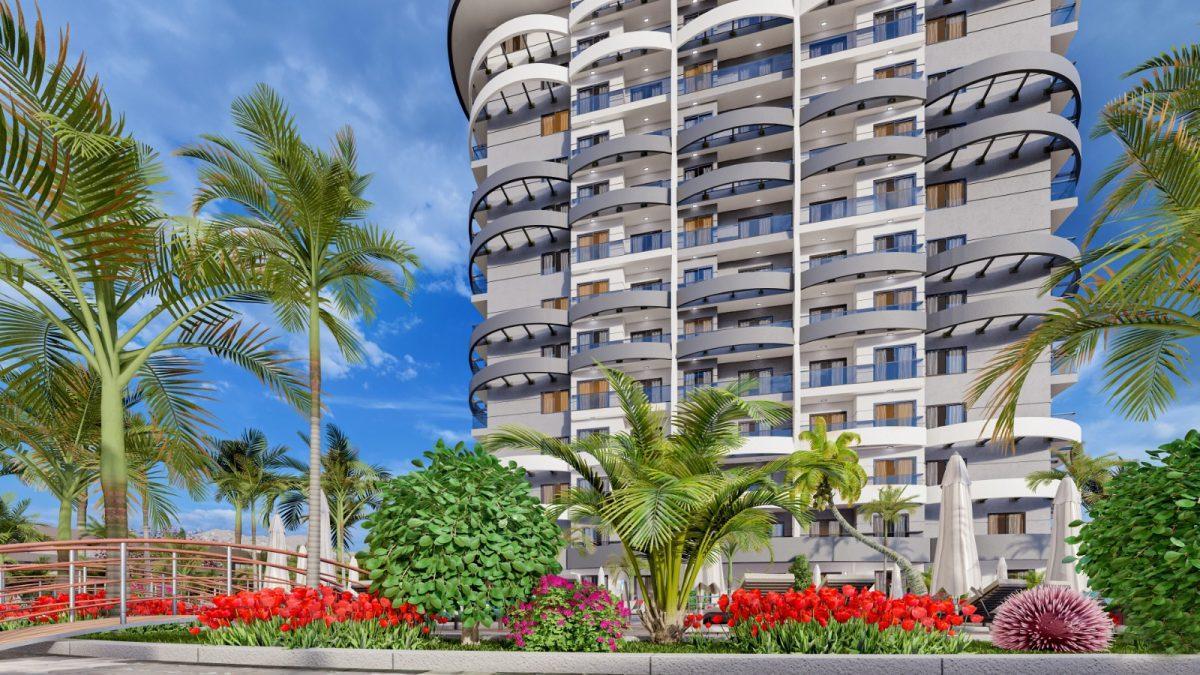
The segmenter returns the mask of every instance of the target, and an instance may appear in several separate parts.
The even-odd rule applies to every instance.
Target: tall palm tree
[[[728,455],[743,444],[738,422],[747,418],[773,425],[788,421],[791,408],[775,402],[743,400],[740,395],[754,383],[725,388],[701,388],[679,404],[671,420],[651,406],[641,384],[623,372],[601,367],[619,402],[627,431],[592,435],[568,443],[527,428],[506,426],[482,439],[489,451],[522,450],[548,455],[564,462],[584,480],[558,496],[549,511],[554,518],[568,513],[573,520],[591,523],[618,537],[630,569],[639,569],[643,562],[647,575],[634,575],[645,602],[642,619],[656,641],[678,640],[689,596],[703,567],[716,561],[723,545],[735,542],[741,550],[756,550],[769,546],[774,517],[767,507],[781,509],[805,524],[810,519],[805,503],[811,498],[774,483],[771,475],[790,466],[790,456],[758,466],[723,467]]]
[[[1068,476],[1072,478],[1080,491],[1084,506],[1090,507],[1105,496],[1105,488],[1110,479],[1129,462],[1112,453],[1093,457],[1087,454],[1081,442],[1073,442],[1065,451],[1059,450],[1054,453],[1062,467],[1032,472],[1025,478],[1028,486],[1032,491],[1044,484],[1059,481]]]
[[[108,534],[121,537],[127,530],[127,461],[124,428],[126,395],[139,391],[152,415],[160,420],[175,416],[196,446],[204,416],[199,404],[205,392],[182,352],[200,349],[239,364],[300,407],[307,403],[302,382],[290,371],[262,328],[242,323],[229,303],[261,299],[258,269],[217,246],[206,245],[209,230],[203,223],[171,221],[157,208],[155,188],[163,180],[157,156],[124,129],[122,117],[113,111],[98,79],[86,72],[84,59],[70,57],[65,31],[56,50],[48,50],[40,17],[29,28],[21,11],[0,0],[0,127],[7,142],[0,143],[0,232],[19,250],[19,254],[0,253],[0,285],[12,300],[0,300],[0,349],[6,357],[0,373],[10,376],[9,387],[18,392],[37,388],[47,365],[72,360],[84,363],[100,381],[100,473]]]
[[[1064,296],[1062,304],[1023,338],[999,351],[968,390],[970,402],[988,398],[989,413],[997,418],[996,437],[1011,439],[1020,393],[1029,374],[1048,351],[1069,364],[1090,360],[1105,342],[1103,378],[1113,406],[1124,415],[1143,422],[1161,413],[1177,396],[1176,383],[1187,383],[1190,357],[1185,340],[1200,336],[1200,294],[1195,283],[1200,265],[1200,43],[1158,54],[1125,74],[1139,79],[1127,93],[1103,107],[1093,138],[1114,137],[1123,150],[1092,187],[1092,198],[1109,189],[1087,234],[1080,259],[1051,275],[1043,293],[1076,273],[1081,275],[1077,292]],[[1120,229],[1105,242],[1097,243],[1106,227]]]
[[[338,561],[347,562],[345,551],[350,542],[352,528],[364,520],[379,503],[379,494],[383,484],[392,476],[382,465],[367,463],[361,459],[359,450],[339,427],[330,423],[325,430],[325,450],[321,459],[321,489],[326,495],[330,514],[332,542]],[[301,482],[283,493],[279,506],[281,517],[288,528],[298,527],[314,511],[308,510],[312,502],[308,493],[308,486]],[[287,464],[303,476],[310,473],[307,465],[288,457]],[[320,527],[313,528],[310,521],[309,531]]]
[[[904,515],[912,513],[921,507],[921,503],[908,496],[904,487],[889,486],[881,488],[875,499],[860,506],[858,511],[863,515],[873,520],[875,516],[879,516],[882,527],[878,535],[884,547],[888,547],[888,533],[889,527],[897,528]]]
[[[271,497],[288,478],[281,471],[289,467],[288,448],[282,445],[270,446],[265,435],[260,429],[245,429],[239,438],[216,441],[210,451],[216,498],[228,500],[234,508],[235,517],[234,530],[234,544],[242,544],[243,514],[248,510],[251,522],[252,543],[257,533],[257,505]]]
[[[898,552],[866,536],[847,521],[837,506],[839,496],[844,503],[855,504],[867,482],[867,476],[853,447],[862,439],[854,432],[842,432],[831,443],[824,419],[815,418],[811,429],[800,432],[799,439],[808,445],[808,450],[799,452],[798,461],[793,463],[787,476],[788,483],[811,497],[813,509],[829,510],[842,529],[852,537],[896,564],[904,575],[906,586],[915,594],[926,594],[927,589],[921,574],[915,570],[911,562]]]
[[[309,511],[319,510],[321,407],[321,334],[323,326],[350,362],[363,360],[361,339],[349,321],[353,317],[374,318],[377,302],[371,291],[378,285],[407,300],[413,288],[418,259],[409,246],[385,230],[365,221],[370,204],[363,196],[371,177],[358,171],[356,141],[349,126],[338,131],[327,152],[305,144],[286,105],[272,89],[261,83],[247,96],[236,99],[231,106],[234,123],[249,146],[219,135],[203,135],[203,142],[179,150],[180,155],[199,160],[201,186],[192,205],[196,212],[215,202],[233,207],[216,218],[217,224],[237,239],[236,245],[261,264],[276,315],[287,331],[308,333],[309,413]],[[319,550],[319,532],[309,527],[307,550]],[[319,584],[319,568],[308,566],[307,585]]]

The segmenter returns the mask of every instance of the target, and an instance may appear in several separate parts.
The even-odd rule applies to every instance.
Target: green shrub
[[[783,621],[767,629],[760,629],[751,622],[738,623],[732,630],[732,641],[741,652],[757,654],[954,654],[966,651],[970,640],[963,635],[952,635],[936,630],[926,630],[919,626],[911,631],[895,625],[881,631],[876,624],[868,624],[857,617],[844,622],[830,621],[824,626],[817,622]]]
[[[791,562],[787,571],[793,576],[793,589],[798,590],[802,590],[808,588],[812,583],[812,571],[810,567],[808,559],[802,554],[798,554]]]
[[[370,574],[371,591],[397,602],[410,602],[426,614],[459,615],[467,629],[489,624],[507,608],[527,598],[541,577],[561,570],[557,558],[563,539],[561,531],[532,493],[523,471],[512,462],[506,466],[481,448],[469,449],[461,442],[452,448],[439,441],[433,450],[424,454],[429,466],[417,459],[414,463],[420,470],[396,478],[382,486],[379,506],[366,522],[365,550],[360,558]]]
[[[1123,613],[1129,639],[1158,652],[1194,652],[1200,650],[1200,623],[1193,618],[1200,581],[1200,433],[1192,429],[1184,438],[1147,452],[1151,460],[1126,465],[1106,485],[1106,498],[1097,501],[1090,510],[1091,521],[1083,524],[1079,536],[1071,541],[1079,543],[1080,567],[1090,578],[1090,587]]]

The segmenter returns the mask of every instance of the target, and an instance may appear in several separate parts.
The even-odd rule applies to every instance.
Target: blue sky
[[[362,168],[376,175],[368,196],[376,203],[372,218],[414,244],[424,263],[420,289],[411,305],[385,297],[379,322],[359,326],[371,354],[366,364],[350,365],[327,349],[328,419],[342,426],[368,459],[400,471],[438,438],[468,439],[466,339],[478,316],[468,302],[463,281],[467,248],[466,207],[474,183],[469,171],[465,120],[451,87],[445,52],[445,0],[272,0],[44,0],[40,5],[51,35],[70,23],[73,51],[85,50],[91,72],[99,73],[116,108],[124,112],[132,132],[164,154],[170,177],[166,207],[185,213],[195,184],[195,167],[168,154],[206,132],[232,133],[228,104],[262,81],[282,92],[310,142],[325,141],[340,125],[351,124],[359,137]],[[1093,127],[1097,107],[1123,90],[1119,74],[1152,53],[1197,37],[1200,9],[1194,0],[1087,0],[1083,5],[1082,29],[1070,52],[1084,78],[1084,129]],[[1093,368],[1088,368],[1079,383],[1056,401],[1056,412],[1076,412],[1092,452],[1117,451],[1130,455],[1179,435],[1200,417],[1195,388],[1183,392],[1177,405],[1157,422],[1144,426],[1123,421],[1110,412]],[[212,408],[224,435],[236,435],[245,427],[261,427],[272,441],[303,450],[296,433],[306,427],[303,417],[266,394],[256,382],[235,369],[210,361],[207,373],[215,388]],[[232,525],[232,512],[224,504],[182,502],[182,524],[190,530]],[[1110,140],[1085,145],[1084,184],[1089,184],[1116,151]],[[12,490],[33,497],[35,512],[50,515],[56,507],[51,499],[22,487],[10,479],[0,479],[0,491]],[[1065,227],[1066,234],[1079,233],[1092,211],[1083,204]],[[303,340],[287,336],[282,340],[300,354]]]

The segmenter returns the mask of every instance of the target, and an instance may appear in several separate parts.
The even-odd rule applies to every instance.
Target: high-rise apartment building
[[[797,448],[796,433],[823,417],[833,434],[853,429],[869,483],[860,504],[886,486],[901,486],[924,507],[888,529],[890,543],[920,565],[930,564],[939,509],[940,476],[951,453],[962,454],[971,475],[979,548],[986,576],[1003,555],[1012,571],[1045,566],[1052,488],[1029,490],[1024,476],[1052,464],[1051,450],[1081,437],[1078,424],[1051,414],[1051,399],[1076,378],[1046,356],[1028,379],[1018,411],[1016,451],[992,442],[983,404],[964,405],[965,389],[991,356],[1035,325],[1056,300],[1039,292],[1054,265],[1079,253],[1057,230],[1074,208],[1080,157],[1080,80],[1065,54],[1078,25],[1076,0],[451,0],[447,37],[454,82],[468,121],[465,136],[477,188],[466,207],[470,284],[481,320],[469,337],[470,401],[478,432],[513,422],[564,438],[620,428],[622,420],[595,363],[616,366],[643,382],[651,401],[667,409],[697,387],[753,378],[752,396],[786,401],[795,412],[786,429],[744,424],[745,445],[730,461],[757,463]],[[789,516],[779,516],[773,552],[740,554],[737,571],[781,571],[801,552],[828,573],[871,574],[883,569],[876,554],[843,534],[829,512],[802,530]],[[547,501],[577,478],[549,457],[520,456],[534,491]],[[604,547],[590,558],[571,552],[568,569],[586,575],[610,555]],[[848,503],[843,514],[867,534],[882,535],[885,524],[860,518]]]

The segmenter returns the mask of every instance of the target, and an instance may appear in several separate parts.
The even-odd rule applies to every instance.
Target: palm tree
[[[205,417],[198,403],[206,392],[184,352],[200,349],[243,366],[299,407],[307,403],[302,382],[288,369],[282,354],[272,348],[265,329],[241,322],[229,303],[259,299],[260,272],[233,252],[207,243],[210,230],[203,223],[171,221],[157,207],[155,188],[163,179],[156,154],[124,130],[122,117],[112,109],[97,78],[86,73],[84,60],[70,57],[66,33],[61,33],[58,51],[47,50],[40,16],[29,29],[22,14],[0,0],[0,125],[8,142],[0,143],[0,231],[21,254],[0,253],[0,283],[11,300],[0,300],[0,349],[6,356],[0,371],[14,392],[35,391],[48,366],[70,360],[81,362],[100,380],[100,472],[106,524],[112,537],[127,532],[127,460],[125,442],[125,397],[137,391],[156,420],[176,417],[188,440],[199,446],[199,428]]]
[[[249,96],[236,99],[232,106],[233,121],[250,147],[224,136],[204,135],[202,143],[183,148],[178,154],[202,161],[200,180],[202,185],[192,205],[196,212],[215,202],[231,204],[232,208],[215,219],[218,225],[237,239],[236,245],[261,264],[276,315],[287,331],[308,333],[309,413],[309,512],[319,510],[321,403],[321,330],[323,326],[349,361],[358,362],[364,357],[360,338],[348,320],[354,317],[374,318],[377,302],[371,292],[376,284],[407,300],[414,285],[413,271],[420,265],[411,248],[390,233],[364,220],[370,204],[363,196],[371,177],[358,171],[356,143],[351,128],[338,130],[328,152],[305,144],[287,107],[272,89],[260,83]],[[319,532],[309,527],[307,550],[319,550]],[[307,585],[319,584],[318,566],[308,566]]]
[[[332,542],[338,562],[347,562],[345,551],[350,542],[352,528],[364,520],[379,503],[379,493],[383,483],[392,477],[382,465],[369,464],[361,459],[359,449],[352,444],[344,432],[337,425],[329,424],[325,430],[325,450],[321,459],[321,489],[326,495],[330,514]],[[306,485],[302,481],[283,493],[278,509],[286,527],[294,528],[307,518],[305,511],[312,503]],[[308,466],[289,457],[286,464],[302,475],[310,475]],[[309,530],[320,530],[309,521]],[[309,551],[319,552],[319,547]],[[320,512],[308,510],[308,514]]]
[[[880,489],[879,493],[875,499],[860,506],[858,511],[865,516],[873,520],[874,516],[879,516],[882,526],[878,534],[884,547],[888,547],[888,533],[889,527],[898,527],[904,515],[911,513],[922,507],[921,503],[907,496],[905,487],[888,486]]]
[[[628,431],[593,435],[568,442],[522,427],[506,426],[482,439],[490,451],[519,450],[544,454],[561,460],[583,479],[580,485],[562,492],[548,511],[554,518],[568,513],[573,521],[586,521],[618,537],[630,569],[646,568],[647,575],[633,575],[645,601],[642,619],[656,641],[678,640],[689,595],[702,568],[716,560],[723,545],[735,542],[742,550],[759,550],[769,545],[774,517],[767,507],[780,508],[803,523],[808,523],[807,497],[774,483],[771,475],[789,467],[790,457],[756,466],[722,467],[729,454],[743,444],[738,422],[747,418],[772,425],[788,421],[791,408],[775,402],[742,400],[741,395],[752,383],[726,388],[705,388],[692,393],[678,405],[672,419],[652,408],[641,384],[623,372],[600,367],[619,402]]]
[[[31,502],[28,498],[17,500],[13,494],[0,494],[0,544],[20,543],[45,540],[45,536],[38,530],[36,524],[26,512]]]
[[[809,450],[799,452],[788,473],[787,481],[799,491],[810,496],[813,508],[830,511],[842,529],[855,539],[898,565],[904,576],[906,585],[914,594],[927,594],[927,588],[921,575],[905,557],[891,548],[864,535],[847,521],[837,506],[839,496],[844,503],[855,504],[867,482],[867,474],[859,463],[858,453],[852,448],[861,440],[857,434],[843,431],[831,443],[823,418],[814,418],[811,429],[800,432],[799,439],[808,444]]]
[[[1087,454],[1081,442],[1072,442],[1066,451],[1059,450],[1054,453],[1062,467],[1032,472],[1027,476],[1026,481],[1029,488],[1035,490],[1044,484],[1059,481],[1068,475],[1072,478],[1080,491],[1084,506],[1090,507],[1105,496],[1105,488],[1109,480],[1128,462],[1115,454],[1109,453],[1094,457]]]
[[[287,447],[282,445],[270,446],[265,435],[260,429],[245,429],[239,438],[216,441],[210,451],[216,498],[228,500],[234,508],[234,544],[242,544],[243,514],[249,511],[253,544],[257,533],[257,504],[271,498],[288,479],[280,470],[290,467]]]
[[[1090,360],[1105,342],[1103,378],[1113,406],[1124,415],[1142,421],[1156,417],[1177,397],[1176,383],[1188,381],[1189,354],[1184,340],[1200,336],[1200,318],[1195,311],[1200,298],[1195,281],[1200,268],[1200,141],[1200,45],[1194,44],[1157,55],[1125,74],[1140,78],[1127,93],[1103,107],[1094,137],[1113,136],[1123,150],[1092,187],[1092,198],[1111,187],[1087,234],[1080,259],[1051,275],[1043,292],[1079,273],[1078,291],[1063,298],[1063,303],[1023,338],[1001,350],[982,371],[969,391],[970,402],[989,398],[989,414],[997,418],[996,437],[1011,439],[1020,392],[1030,373],[1048,351],[1068,365]],[[1106,226],[1120,229],[1104,243],[1093,243]]]

